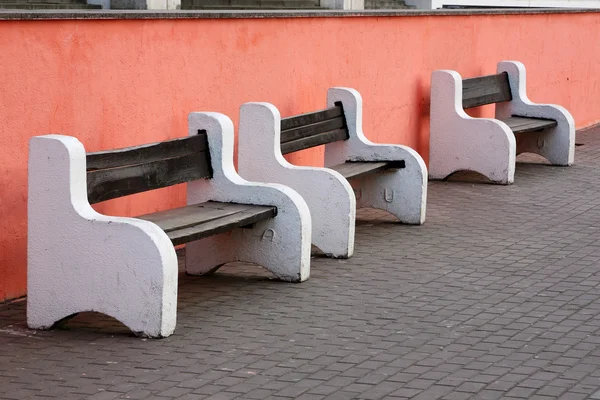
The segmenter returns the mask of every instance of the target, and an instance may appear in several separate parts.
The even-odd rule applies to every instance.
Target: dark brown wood
[[[510,101],[512,98],[507,72],[504,72],[500,74],[466,79],[462,80],[463,88],[463,108],[465,109],[499,102]]]
[[[308,137],[338,129],[346,129],[346,124],[344,116],[311,124],[305,125],[281,132],[281,143],[285,143],[296,140]]]
[[[341,104],[340,104],[333,107],[325,110],[303,114],[295,116],[285,118],[281,120],[281,130],[284,131],[299,127],[301,126],[313,124],[319,122],[344,116],[343,109]]]
[[[247,210],[256,207],[251,205],[233,203],[211,202],[196,204],[148,214],[138,218],[144,219],[158,224],[165,232],[182,229],[221,218]]]
[[[281,148],[282,154],[286,154],[310,148],[329,143],[348,139],[348,133],[347,129],[343,128],[327,132],[321,133],[315,135],[300,139],[281,144]]]
[[[113,150],[88,153],[86,155],[87,171],[118,167],[152,162],[169,158],[179,157],[208,150],[208,145],[206,132],[202,132],[197,135],[160,142]]]
[[[553,120],[525,117],[513,116],[501,121],[505,122],[509,126],[514,133],[523,133],[537,131],[550,128],[557,126],[557,121]]]
[[[276,207],[213,202],[203,203],[145,215],[137,217],[155,223],[165,231],[175,246],[229,231],[235,228],[247,226],[263,220],[276,217],[277,211]]]
[[[157,189],[198,179],[210,178],[212,174],[209,152],[205,151],[180,157],[121,167],[90,171],[87,175],[88,201],[92,204],[111,199],[142,192]]]
[[[335,170],[347,179],[352,179],[367,174],[393,169],[398,169],[405,168],[405,160],[399,160],[397,161],[367,162],[346,162],[346,163],[334,166],[328,168]]]

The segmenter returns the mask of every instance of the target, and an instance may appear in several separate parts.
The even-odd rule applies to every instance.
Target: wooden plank
[[[553,120],[525,117],[513,116],[501,121],[505,122],[509,126],[514,133],[523,133],[537,131],[550,128],[557,126],[557,121]]]
[[[205,213],[212,213],[215,209],[213,204],[219,204],[225,209],[230,207],[225,203],[209,202],[212,203],[208,208],[197,208],[197,212],[188,215],[188,221],[179,229],[174,228],[173,224],[173,218],[169,216],[162,220],[151,214],[146,215],[138,218],[149,220],[155,223],[160,227],[169,227],[169,231],[166,232],[174,245],[179,245],[229,231],[235,228],[247,226],[263,220],[276,217],[277,211],[276,207],[268,206],[244,205],[232,205],[231,207],[238,206],[241,208],[236,212],[226,213],[219,218],[205,217]],[[208,203],[203,203],[195,206],[204,205]],[[184,208],[195,207],[193,206],[182,207]],[[193,223],[195,219],[198,223]]]
[[[256,206],[233,203],[207,202],[206,203],[196,204],[144,215],[136,218],[147,220],[155,223],[161,227],[165,232],[182,229],[221,218],[257,207]]]
[[[512,100],[512,97],[507,73],[504,72],[500,74],[473,78],[463,80],[463,107],[464,109],[500,102]]]
[[[285,143],[296,140],[342,128],[347,129],[345,119],[343,116],[311,124],[305,125],[281,132],[281,143]]]
[[[329,143],[348,139],[348,131],[345,129],[339,129],[323,133],[281,144],[281,148],[282,154],[286,154],[310,148]]]
[[[328,168],[335,170],[347,179],[352,179],[367,174],[384,171],[390,169],[398,169],[405,168],[405,160],[399,160],[397,161],[367,162],[346,162],[346,163],[334,166]]]
[[[213,177],[210,162],[209,150],[203,152],[141,164],[91,171],[87,173],[88,201],[92,204],[115,198],[165,187],[198,179]]]
[[[281,130],[283,131],[288,130],[302,126],[312,124],[334,118],[344,116],[342,105],[340,104],[333,107],[325,110],[303,114],[295,116],[285,118],[281,120]]]
[[[179,157],[208,150],[208,144],[206,132],[202,132],[197,135],[156,143],[147,144],[139,146],[90,153],[86,153],[87,171],[102,169],[120,167],[128,165],[142,164],[169,158]]]

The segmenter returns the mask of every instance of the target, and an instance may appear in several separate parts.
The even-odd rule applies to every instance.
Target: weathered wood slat
[[[87,179],[88,199],[91,204],[111,199],[186,182],[203,178],[210,178],[212,174],[209,152],[208,150],[203,152],[141,164],[91,171],[87,172]]]
[[[311,124],[305,125],[281,132],[281,143],[285,143],[296,140],[342,128],[346,128],[345,118],[343,116]]]
[[[174,245],[182,244],[229,231],[235,228],[247,226],[276,216],[277,212],[276,207],[209,202],[168,211],[145,215],[138,218],[154,222],[165,231]],[[216,217],[218,209],[222,207],[222,215]],[[176,225],[180,223],[180,228]]]
[[[87,168],[88,171],[132,165],[152,162],[169,158],[179,157],[208,150],[208,145],[206,132],[202,132],[197,135],[156,143],[147,144],[138,146],[112,150],[88,153],[86,154]]]
[[[523,133],[537,131],[557,126],[557,121],[553,120],[535,118],[525,117],[513,116],[501,121],[505,122],[509,126],[514,133]]]
[[[370,162],[348,162],[327,168],[332,169],[338,172],[347,179],[356,178],[363,175],[386,170],[391,169],[398,169],[405,168],[405,160],[400,160],[396,161]]]
[[[329,143],[348,139],[348,131],[344,128],[342,128],[308,137],[296,140],[281,144],[281,148],[282,154],[286,154],[310,148]]]
[[[138,218],[153,222],[160,226],[166,232],[182,229],[221,218],[248,210],[256,209],[257,206],[233,203],[207,202],[206,203],[196,204],[144,215]]]
[[[465,79],[462,81],[463,85],[463,108],[465,109],[494,103],[512,100],[512,97],[507,73],[504,72],[500,74],[473,78]]]
[[[298,115],[282,119],[281,122],[281,130],[284,131],[310,124],[312,124],[334,118],[344,116],[342,105],[341,104],[328,109],[320,111]]]

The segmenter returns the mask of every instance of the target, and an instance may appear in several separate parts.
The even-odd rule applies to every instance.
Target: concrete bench
[[[285,186],[246,182],[235,172],[233,161],[233,124],[226,116],[214,113],[191,113],[189,119],[189,137],[129,148],[87,154],[82,144],[74,137],[55,135],[33,137],[30,141],[28,219],[28,326],[37,329],[48,329],[60,320],[85,311],[97,311],[116,318],[138,335],[153,337],[168,337],[174,330],[176,318],[178,266],[174,245],[186,244],[186,271],[191,274],[209,273],[229,261],[246,261],[262,265],[283,281],[301,282],[309,278],[311,221],[308,207],[298,193]],[[187,182],[187,206],[131,218],[108,216],[96,212],[89,204]]]
[[[516,155],[525,152],[540,154],[554,165],[568,166],[574,163],[575,125],[571,114],[561,106],[532,103],[526,95],[526,70],[521,62],[505,61],[498,64],[497,75],[480,77],[463,80],[457,72],[446,70],[435,71],[432,75],[431,99],[430,152],[430,178],[442,179],[459,170],[476,171],[496,183],[507,184],[514,182]],[[496,103],[495,118],[473,118],[465,113],[464,109]]]
[[[353,254],[356,207],[368,207],[386,210],[397,217],[401,222],[412,224],[422,224],[425,220],[427,181],[427,170],[424,162],[418,153],[407,146],[376,144],[369,141],[362,132],[362,98],[356,90],[345,88],[331,88],[328,92],[326,110],[281,119],[279,112],[273,105],[266,103],[249,103],[241,106],[238,157],[239,174],[249,179],[282,183],[296,189],[306,201],[310,209],[313,224],[312,243],[330,256],[344,258]],[[286,161],[283,155],[325,144],[325,168],[295,166]]]

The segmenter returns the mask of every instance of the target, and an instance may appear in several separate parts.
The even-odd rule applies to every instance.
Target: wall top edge
[[[513,9],[457,9],[423,10],[361,10],[357,11],[335,10],[201,10],[153,10],[147,11],[135,10],[4,10],[0,11],[0,20],[79,20],[83,19],[100,20],[141,19],[240,19],[283,18],[312,18],[319,17],[323,18],[342,17],[397,17],[424,16],[497,15],[516,15],[592,13],[600,13],[600,9],[537,8],[515,8]]]

